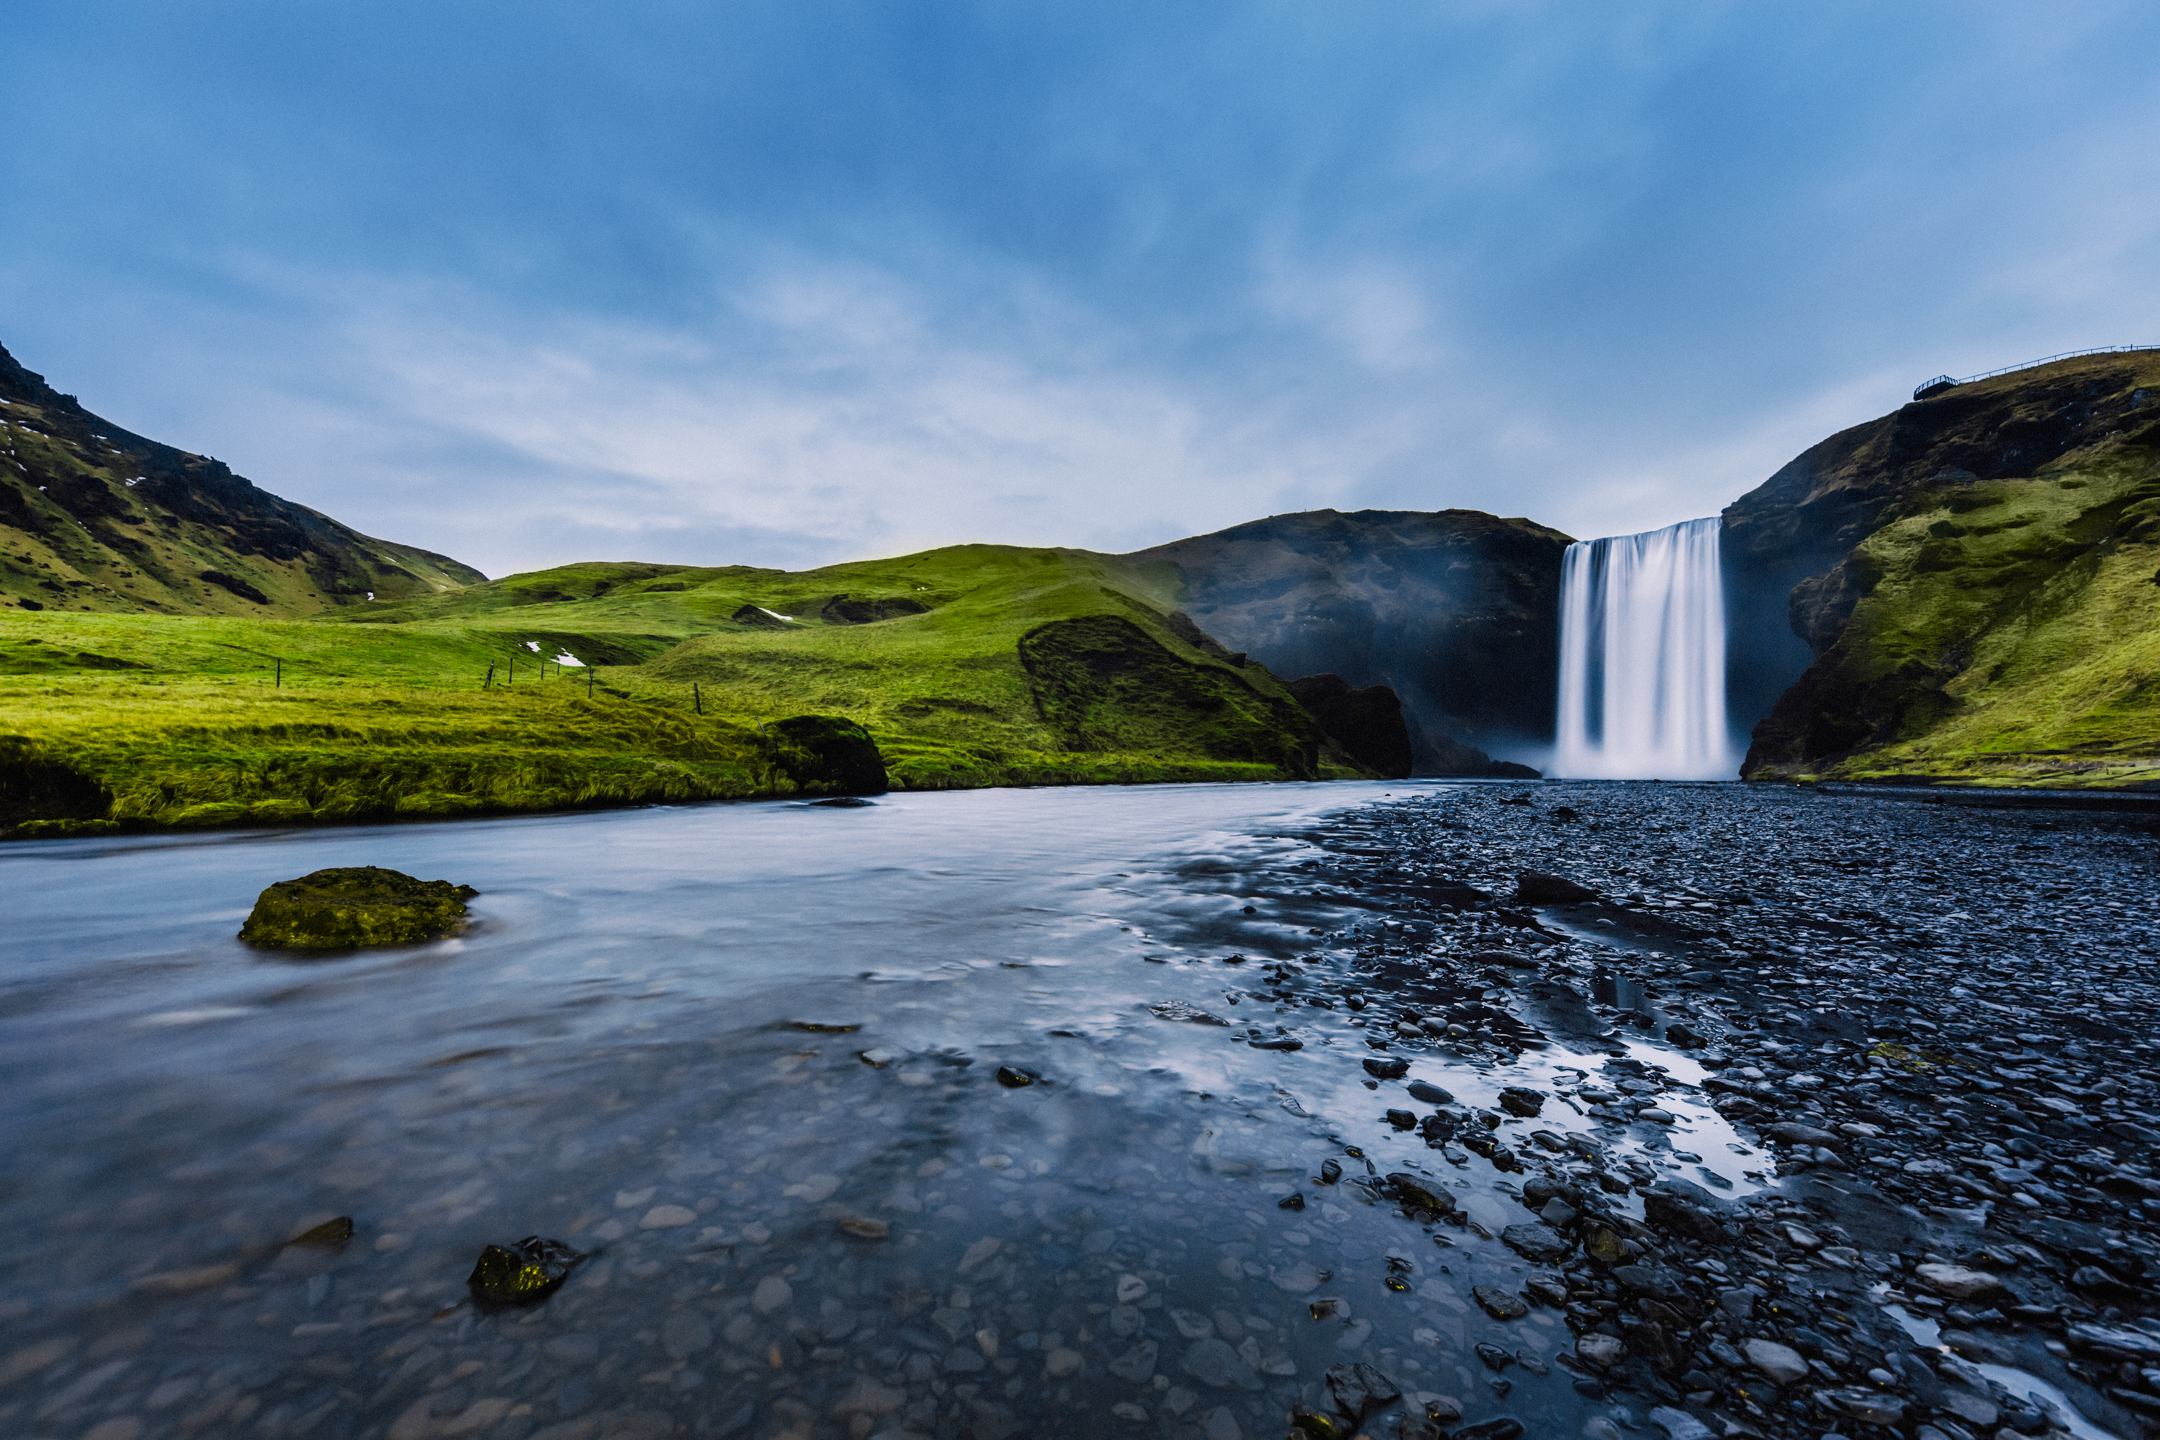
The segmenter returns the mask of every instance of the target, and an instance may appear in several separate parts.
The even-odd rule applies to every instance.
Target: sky
[[[0,71],[0,345],[116,424],[221,459],[260,485],[377,535],[445,552],[496,575],[588,558],[800,567],[970,541],[1130,550],[1288,510],[1470,508],[1530,517],[1584,539],[1713,514],[1818,439],[1896,408],[1918,382],[2098,346],[2160,341],[2160,11],[2140,3],[1609,3],[818,0],[508,0],[10,0]]]

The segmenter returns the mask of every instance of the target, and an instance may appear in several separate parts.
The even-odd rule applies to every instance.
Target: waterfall
[[[1562,624],[1555,775],[1583,778],[1730,779],[1739,766],[1727,725],[1725,694],[1726,647],[1719,551],[1721,520],[1713,516],[1643,533],[1575,543],[1564,553],[1562,587]]]

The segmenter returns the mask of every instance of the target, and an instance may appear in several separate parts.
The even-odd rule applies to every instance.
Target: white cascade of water
[[[1735,779],[1738,763],[1725,712],[1726,644],[1719,551],[1721,520],[1713,516],[1643,533],[1575,543],[1564,553],[1557,741],[1552,771],[1558,776],[1579,778]]]

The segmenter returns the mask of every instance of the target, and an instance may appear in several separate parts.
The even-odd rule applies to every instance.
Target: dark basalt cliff
[[[1126,559],[1174,563],[1182,580],[1182,607],[1204,631],[1282,675],[1338,674],[1353,690],[1382,684],[1402,699],[1419,774],[1490,773],[1485,752],[1549,744],[1554,719],[1561,559],[1570,537],[1525,519],[1504,519],[1476,512],[1322,511],[1277,516],[1144,550]]]
[[[1826,439],[1726,510],[1723,542],[1732,625],[1731,695],[1736,718],[1760,716],[1745,774],[1800,773],[1854,752],[1921,740],[1934,729],[2002,702],[2028,664],[2060,675],[2067,663],[2090,661],[2144,627],[2123,608],[2136,598],[2109,577],[2147,547],[2151,426],[2160,415],[2160,350],[2073,358],[1959,387]],[[2054,632],[2072,651],[2043,660],[2013,653],[2012,632],[2027,639]],[[2036,743],[2001,730],[1998,718],[1983,742],[2016,750]],[[1929,773],[1971,758],[1950,746],[1914,773]]]
[[[445,556],[368,537],[321,514],[261,490],[217,461],[144,439],[85,410],[0,349],[0,602],[20,608],[196,614],[304,614],[377,599],[402,599],[485,580],[480,573]]]

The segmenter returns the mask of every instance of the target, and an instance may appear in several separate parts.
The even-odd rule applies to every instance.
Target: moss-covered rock
[[[854,721],[828,716],[798,716],[776,722],[768,728],[774,762],[803,792],[830,795],[883,794],[889,787],[884,758],[868,732]]]
[[[261,948],[328,950],[417,943],[462,930],[468,915],[466,901],[480,893],[471,887],[440,881],[421,881],[395,870],[365,866],[324,869],[265,888],[238,936]]]

